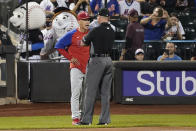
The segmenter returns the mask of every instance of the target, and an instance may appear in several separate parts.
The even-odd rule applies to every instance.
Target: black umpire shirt
[[[93,28],[83,39],[83,41],[86,45],[90,45],[92,41],[92,43],[94,48],[94,53],[97,54],[103,54],[110,53],[112,49],[112,47],[114,43],[115,37],[115,33],[111,26],[109,25],[111,24],[106,23],[102,23],[97,27]]]

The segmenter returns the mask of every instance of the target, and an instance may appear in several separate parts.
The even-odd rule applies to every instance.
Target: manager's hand
[[[75,65],[80,65],[80,63],[77,59],[73,57],[71,60],[71,62]]]

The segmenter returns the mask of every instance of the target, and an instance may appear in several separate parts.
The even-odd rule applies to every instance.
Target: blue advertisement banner
[[[196,71],[123,71],[122,77],[123,91],[123,96],[196,96]]]

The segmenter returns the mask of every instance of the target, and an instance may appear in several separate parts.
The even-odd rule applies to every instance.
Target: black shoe
[[[91,125],[91,123],[89,123],[79,122],[78,125]]]
[[[99,123],[96,125],[108,125],[108,123]]]

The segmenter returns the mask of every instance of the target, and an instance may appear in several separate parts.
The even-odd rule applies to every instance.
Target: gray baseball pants
[[[81,114],[80,109],[81,99],[80,99],[82,94],[83,82],[85,77],[85,73],[84,75],[80,70],[76,68],[72,68],[70,73],[71,81],[71,105],[72,119],[79,118],[80,120]]]
[[[99,120],[99,123],[110,123],[110,97],[112,82],[112,68],[113,66],[112,61],[110,57],[93,57],[92,59],[91,57],[87,66],[86,79],[85,96],[84,100],[83,113],[82,120],[80,120],[84,123],[92,123],[93,118],[94,106],[98,89],[100,86],[101,100],[101,112]]]

